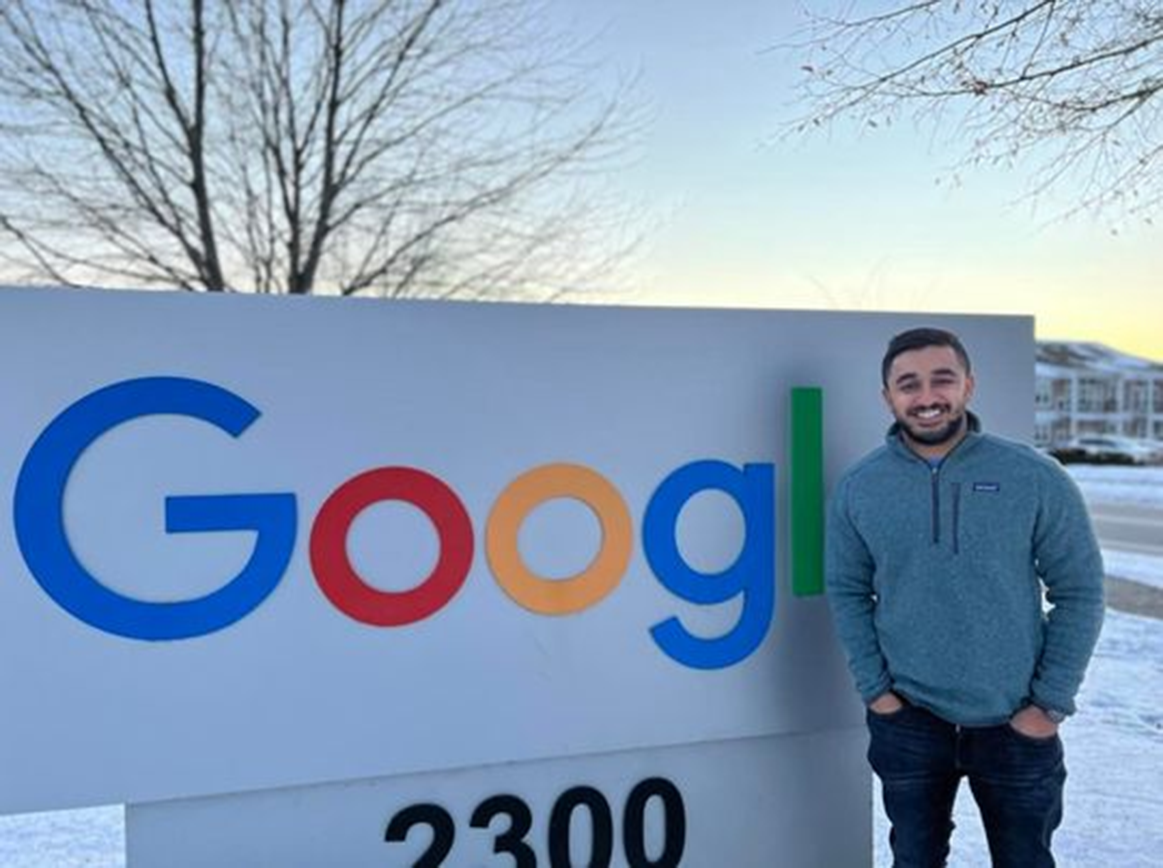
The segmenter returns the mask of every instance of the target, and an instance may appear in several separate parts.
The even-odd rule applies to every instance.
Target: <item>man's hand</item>
[[[875,714],[882,715],[888,715],[900,710],[905,704],[900,697],[890,690],[882,694],[873,701],[869,706],[870,710]]]
[[[1058,725],[1049,719],[1043,710],[1035,705],[1028,705],[1015,714],[1011,719],[1010,724],[1017,732],[1028,737],[1041,739],[1050,738],[1058,732]]]

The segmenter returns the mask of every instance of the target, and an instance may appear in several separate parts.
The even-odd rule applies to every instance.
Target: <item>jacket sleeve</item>
[[[852,521],[849,509],[847,485],[842,481],[834,493],[829,507],[826,535],[825,579],[828,599],[838,637],[847,655],[850,668],[863,701],[867,704],[893,687],[877,638],[874,623],[875,598],[873,584],[874,561],[866,545]]]
[[[1100,550],[1080,491],[1067,473],[1054,465],[1043,475],[1034,538],[1034,553],[1037,571],[1046,588],[1046,600],[1052,607],[1048,612],[1042,653],[1030,686],[1030,697],[1035,704],[1070,714],[1076,710],[1074,701],[1100,632],[1104,610],[1103,588],[1104,572]]]

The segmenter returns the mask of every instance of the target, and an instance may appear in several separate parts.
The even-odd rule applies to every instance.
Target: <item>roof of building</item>
[[[1037,347],[1037,360],[1039,367],[1127,374],[1144,373],[1163,373],[1163,363],[1135,356],[1115,350],[1103,344],[1094,342],[1039,341]]]

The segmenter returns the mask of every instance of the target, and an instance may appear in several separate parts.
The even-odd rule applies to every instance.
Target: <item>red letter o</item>
[[[414,468],[390,467],[370,470],[353,477],[336,489],[321,507],[313,527],[310,542],[310,561],[319,587],[335,607],[357,621],[376,626],[401,626],[423,620],[443,607],[463,585],[472,563],[474,542],[471,521],[463,505],[452,489],[435,476]],[[436,565],[426,579],[414,588],[403,592],[382,591],[368,585],[353,568],[347,553],[347,537],[353,520],[368,506],[388,499],[411,503],[425,513],[435,526],[440,542],[440,552]]]

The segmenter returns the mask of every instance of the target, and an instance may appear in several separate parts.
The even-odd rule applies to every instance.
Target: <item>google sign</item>
[[[241,397],[208,381],[172,377],[148,377],[119,382],[92,392],[68,406],[45,429],[26,456],[17,481],[14,503],[16,537],[33,577],[60,606],[95,628],[132,639],[175,640],[206,635],[234,624],[258,607],[281,582],[293,552],[297,529],[297,502],[293,492],[169,497],[166,502],[166,530],[172,533],[252,530],[256,535],[253,553],[242,572],[211,594],[183,602],[147,602],[120,595],[91,574],[75,555],[64,526],[62,507],[71,470],[87,446],[116,427],[146,415],[167,414],[200,420],[239,438],[261,413]],[[741,617],[730,633],[709,639],[694,636],[673,616],[650,629],[656,644],[672,659],[692,668],[713,669],[733,665],[756,651],[771,623],[775,590],[775,465],[757,462],[740,468],[722,461],[704,460],[685,464],[668,475],[651,495],[642,519],[642,543],[653,574],[673,595],[699,605],[722,603],[737,596],[743,600]],[[472,520],[455,491],[437,476],[413,467],[379,467],[350,478],[333,491],[313,521],[309,554],[315,579],[332,604],[355,621],[383,628],[423,621],[446,605],[468,578],[475,546]],[[585,465],[560,463],[533,468],[508,484],[496,499],[488,518],[485,544],[494,579],[518,605],[544,615],[569,615],[599,603],[624,579],[633,545],[631,512],[614,484]],[[374,589],[353,568],[345,546],[352,521],[371,504],[388,500],[403,501],[421,510],[434,524],[441,542],[438,562],[426,580],[406,592]],[[540,505],[554,498],[579,499],[598,516],[603,530],[602,547],[585,571],[567,580],[545,579],[524,564],[517,542],[523,520]],[[733,565],[712,576],[695,570],[684,560],[675,538],[679,513],[694,495],[711,489],[726,493],[743,515],[744,543]],[[819,591],[820,510],[822,506],[820,395],[817,390],[798,389],[791,404],[796,501],[808,514],[796,526],[795,546],[803,548],[813,571],[809,593]]]
[[[918,323],[915,315],[396,302],[9,288],[0,293],[0,516],[0,697],[0,813],[124,803],[129,866],[243,865],[794,865],[809,868],[867,863],[870,823],[863,723],[822,591],[822,516],[828,484],[885,436],[877,365],[888,335]],[[1031,321],[1012,317],[924,317],[956,329],[972,347],[984,383],[975,404],[988,429],[1016,438],[1028,435],[1033,384]]]

